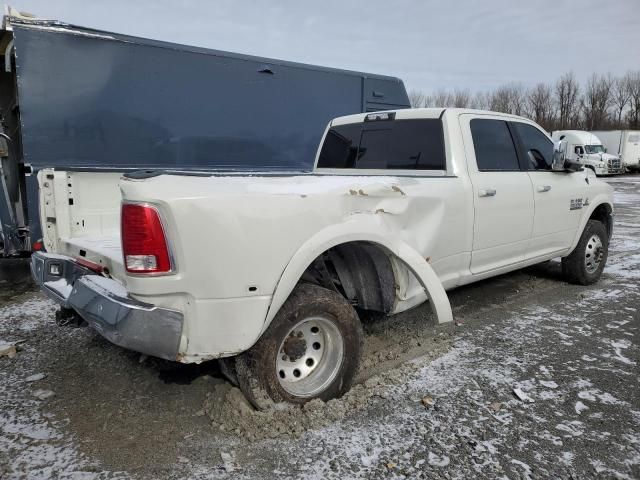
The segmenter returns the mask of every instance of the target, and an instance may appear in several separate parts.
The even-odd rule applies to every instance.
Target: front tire
[[[325,401],[341,396],[350,388],[359,366],[363,341],[362,327],[356,312],[349,302],[336,292],[311,284],[300,284],[294,290],[257,343],[248,351],[236,357],[236,369],[239,386],[249,401],[258,409],[265,409],[274,403],[286,402],[296,404],[301,404],[318,397]]]
[[[562,259],[562,267],[564,275],[570,283],[582,285],[590,285],[598,281],[605,266],[608,256],[609,239],[605,225],[601,222],[596,220],[589,220],[586,225],[584,230],[576,247],[570,255]]]

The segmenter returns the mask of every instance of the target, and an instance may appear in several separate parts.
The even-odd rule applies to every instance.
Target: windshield
[[[595,153],[605,153],[605,148],[601,145],[585,145],[585,149],[586,153],[590,154]]]

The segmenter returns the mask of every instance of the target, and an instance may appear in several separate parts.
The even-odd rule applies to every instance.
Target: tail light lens
[[[171,261],[167,243],[159,213],[155,207],[147,205],[129,204],[123,204],[121,212],[121,231],[124,261],[127,272],[140,274],[167,273],[172,271]]]

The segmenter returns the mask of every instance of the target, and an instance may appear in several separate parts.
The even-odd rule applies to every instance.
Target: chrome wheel
[[[599,267],[604,255],[604,250],[602,241],[598,235],[592,235],[589,239],[586,245],[584,260],[585,268],[587,273],[591,274],[598,270]]]
[[[276,362],[276,370],[279,382],[283,389],[292,395],[303,397],[312,397],[323,391],[334,380],[340,369],[344,358],[344,344],[342,335],[335,323],[324,317],[317,316],[307,318],[295,325],[289,332],[279,347]]]

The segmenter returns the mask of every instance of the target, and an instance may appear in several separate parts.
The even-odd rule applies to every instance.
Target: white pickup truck
[[[591,172],[566,162],[563,154],[540,127],[525,118],[483,111],[432,108],[381,112],[336,118],[327,126],[312,172],[289,174],[243,174],[156,172],[131,174],[46,170],[39,172],[40,206],[46,252],[32,255],[32,275],[45,292],[67,308],[71,308],[106,338],[118,345],[151,355],[184,363],[231,357],[223,365],[234,370],[241,389],[258,409],[269,401],[303,403],[312,398],[332,399],[349,389],[358,367],[363,335],[358,312],[369,310],[393,315],[429,300],[439,323],[453,320],[446,290],[561,256],[568,281],[584,285],[597,281],[605,265],[613,221],[612,189]]]

